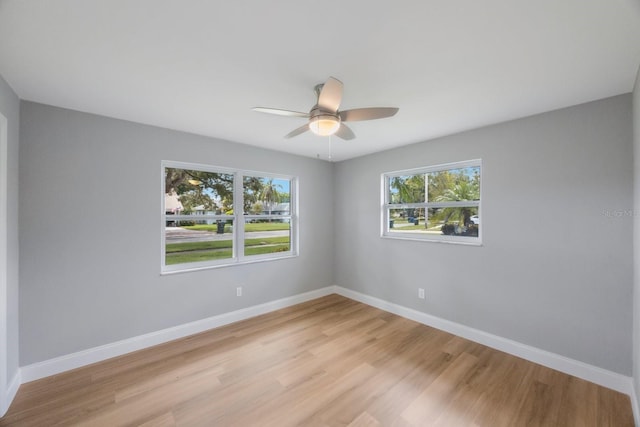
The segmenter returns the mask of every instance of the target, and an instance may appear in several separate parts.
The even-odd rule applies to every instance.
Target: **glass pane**
[[[434,202],[459,201],[475,201],[480,200],[480,166],[452,169],[428,173],[428,202]]]
[[[196,216],[210,214],[233,214],[233,174],[229,174],[172,168],[165,168],[165,214],[192,215]]]
[[[429,215],[425,224],[424,208],[408,209],[397,209],[393,208],[389,209],[389,231],[401,233],[415,233],[437,235],[448,235],[459,236],[478,237],[479,227],[480,221],[477,207],[458,207],[454,208],[431,208],[427,210]]]
[[[388,199],[390,204],[417,203],[421,203],[425,202],[425,174],[419,174],[417,175],[413,175],[390,177],[388,184],[389,192]]]
[[[428,209],[428,230],[434,231],[444,235],[460,236],[475,237],[479,237],[479,230],[480,220],[477,207],[458,207],[454,208],[434,208]]]
[[[198,262],[232,258],[233,236],[233,220],[219,221],[209,219],[196,224],[196,221],[178,221],[172,222],[168,221],[165,230],[165,264],[169,265]]]
[[[291,182],[287,179],[277,178],[270,178],[255,176],[244,176],[243,181],[244,207],[244,214],[255,215],[290,215]]]
[[[403,209],[397,208],[389,209],[389,230],[393,232],[429,233],[434,234],[439,234],[440,231],[436,232],[428,229],[427,225],[425,222],[424,208],[409,208]]]
[[[244,251],[245,256],[265,254],[290,251],[291,229],[290,219],[245,219],[245,228]]]

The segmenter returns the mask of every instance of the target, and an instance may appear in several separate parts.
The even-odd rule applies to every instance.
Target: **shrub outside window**
[[[386,173],[382,175],[383,198],[382,205],[382,236],[395,238],[471,244],[481,245],[481,159]]]
[[[163,177],[162,240],[162,273],[222,266],[294,256],[297,252],[296,238],[297,234],[296,199],[297,180],[293,177],[176,162],[164,161],[162,165]]]

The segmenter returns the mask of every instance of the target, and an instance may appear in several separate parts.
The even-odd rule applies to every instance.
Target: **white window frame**
[[[264,172],[237,169],[192,163],[163,160],[161,166],[161,274],[169,274],[261,262],[294,257],[298,256],[298,178],[294,176]],[[167,215],[165,209],[165,168],[174,168],[233,175],[234,179],[233,194],[233,215],[219,214],[208,214],[200,215],[196,218],[192,215]],[[233,219],[232,258],[199,262],[166,265],[166,221],[185,220],[191,221],[195,219],[201,220],[225,221]],[[244,176],[290,180],[290,191],[289,214],[255,215],[244,215],[244,194],[243,181]],[[289,251],[255,255],[244,255],[245,223],[246,219],[288,219],[290,224],[290,247]]]
[[[481,158],[472,160],[462,161],[383,173],[381,177],[381,237],[384,238],[458,244],[482,246],[483,224],[481,209],[482,189],[483,181],[482,177],[483,171]],[[389,198],[390,190],[389,185],[391,177],[416,175],[455,169],[463,169],[469,167],[480,167],[480,201],[455,201],[391,204]],[[425,208],[425,216],[430,208],[445,208],[447,207],[477,207],[480,220],[478,227],[478,237],[446,235],[438,235],[416,232],[396,231],[390,228],[390,209],[417,208]],[[427,181],[424,186],[428,186]]]

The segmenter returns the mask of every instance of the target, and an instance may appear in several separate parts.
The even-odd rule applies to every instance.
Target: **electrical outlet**
[[[241,297],[242,295],[242,287],[237,287],[236,289],[236,293],[238,297]]]
[[[419,288],[418,291],[418,298],[421,299],[425,299],[425,289],[423,288]]]

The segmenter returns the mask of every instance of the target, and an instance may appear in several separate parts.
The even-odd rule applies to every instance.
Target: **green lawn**
[[[261,246],[245,247],[245,255],[254,255],[272,253],[281,252],[285,252],[290,250],[289,244],[280,244],[282,245],[266,246]]]
[[[418,225],[413,225],[407,226],[397,227],[397,229],[402,230],[425,230],[425,228],[424,224],[420,224]]]
[[[439,231],[442,226],[442,224],[437,224],[428,228],[425,228],[425,224],[422,222],[417,225],[412,225],[400,226],[392,228],[391,230],[403,230],[408,231],[412,230],[427,231]]]
[[[229,258],[232,258],[232,240],[221,240],[215,241],[176,243],[171,243],[167,244],[165,249],[166,255],[165,261],[166,265],[178,264]],[[290,248],[288,235],[280,237],[245,239],[245,255],[253,255],[288,251]]]
[[[226,250],[216,250],[196,252],[185,252],[166,254],[165,264],[168,265],[206,261],[220,259],[231,258],[232,254],[231,248]]]
[[[189,242],[183,243],[168,243],[166,246],[165,251],[167,254],[172,253],[176,253],[193,251],[210,250],[229,248],[233,247],[232,246],[232,240],[222,240],[218,241]]]

